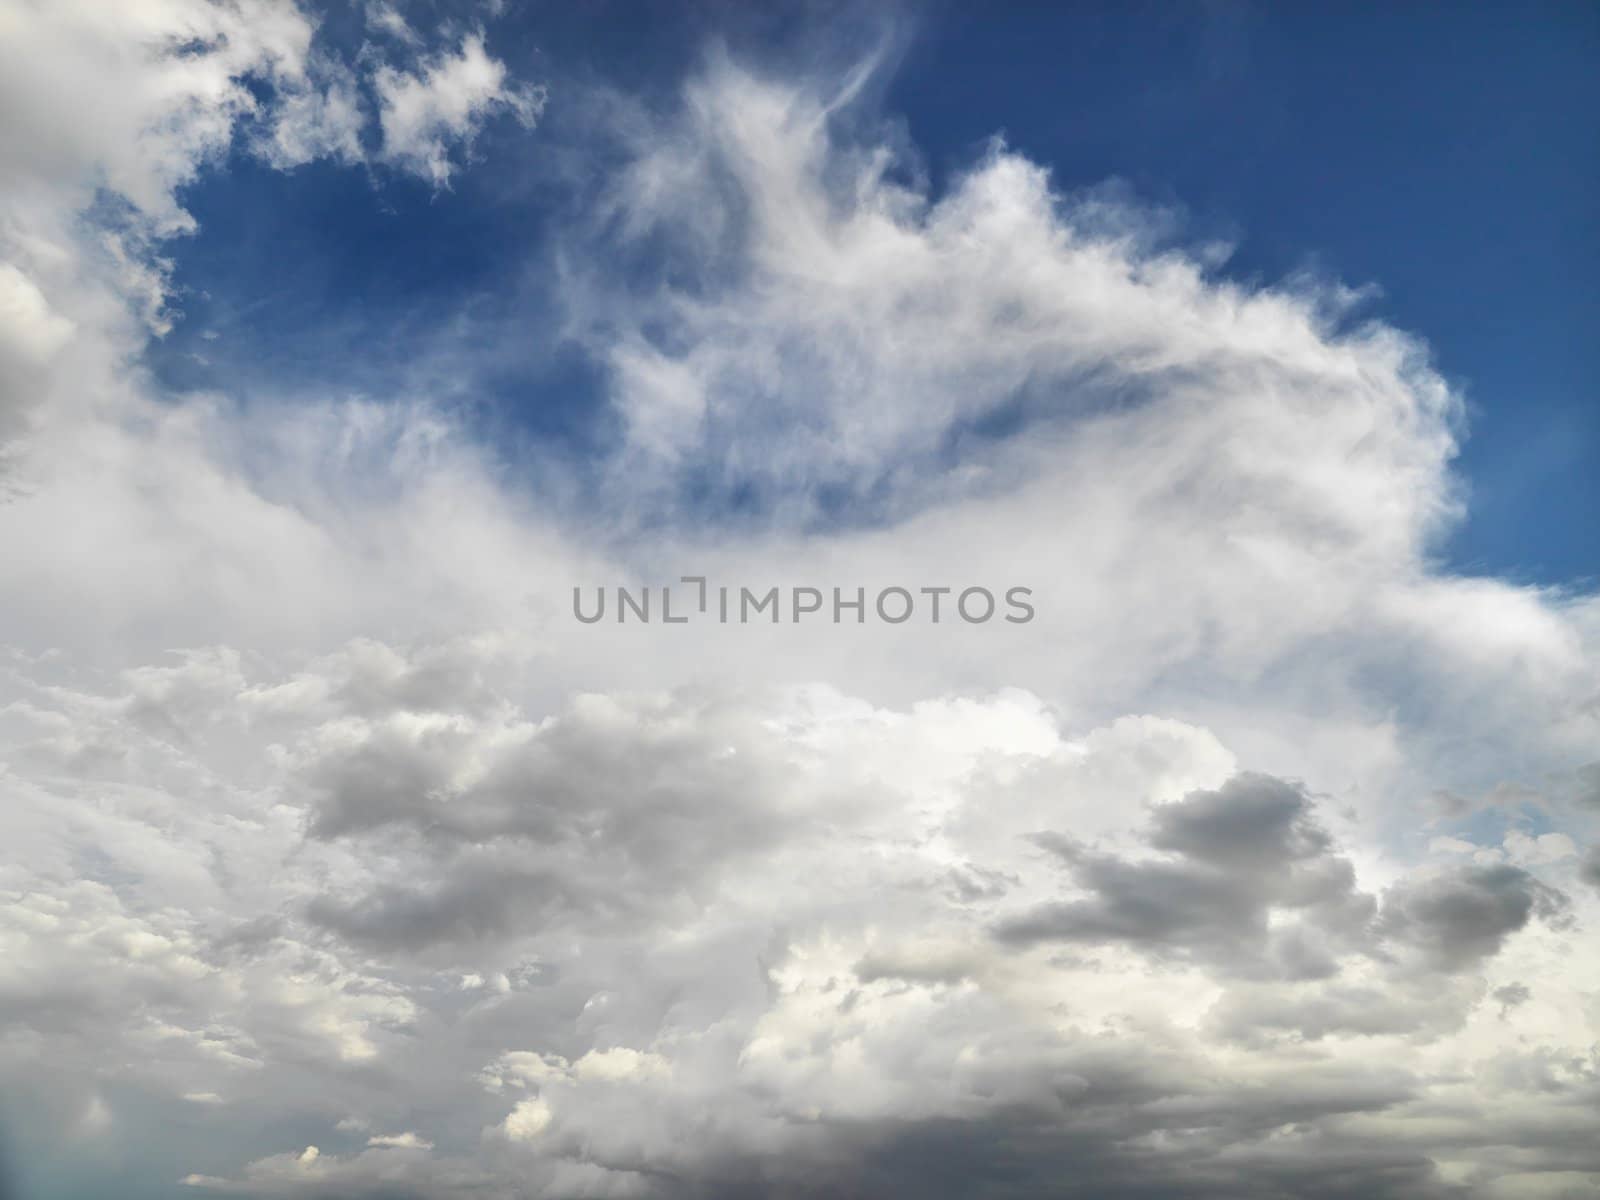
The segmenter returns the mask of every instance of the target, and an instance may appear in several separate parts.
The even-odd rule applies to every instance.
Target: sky
[[[663,5],[254,0],[0,0],[0,996],[0,1198],[1021,1196],[1571,1200],[1600,1193],[1592,1117],[1600,1100],[1600,644],[1595,307],[1599,18],[1590,6],[919,5]]]

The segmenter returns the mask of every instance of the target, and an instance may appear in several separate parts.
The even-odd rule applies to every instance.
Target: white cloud
[[[365,53],[344,57],[318,45],[318,17],[294,0],[133,0],[109,6],[82,0],[45,4],[8,0],[0,8],[0,176],[0,264],[6,269],[4,331],[0,333],[0,372],[12,371],[13,342],[33,326],[32,354],[60,338],[42,336],[43,313],[104,338],[142,339],[146,328],[162,334],[171,326],[162,240],[191,231],[195,223],[179,202],[179,190],[222,156],[241,134],[270,165],[286,169],[324,156],[353,164],[370,158],[362,138],[376,106],[390,144],[379,157],[441,183],[450,174],[452,153],[469,142],[489,116],[503,110],[532,125],[542,103],[542,90],[515,82],[476,34],[456,52],[431,54],[425,42],[400,46],[401,67]],[[14,381],[2,374],[9,410],[37,380]],[[87,240],[76,218],[93,205],[96,217]],[[10,435],[9,413],[0,410],[0,440]],[[417,75],[403,65],[415,58]]]
[[[433,1149],[433,1144],[415,1133],[409,1131],[401,1134],[383,1135],[374,1135],[369,1138],[367,1143],[370,1147],[427,1151]]]
[[[416,44],[421,40],[399,10],[392,4],[377,0],[368,0],[365,9],[367,22],[370,28],[410,44]]]
[[[535,1097],[518,1101],[501,1126],[506,1137],[512,1141],[525,1142],[534,1140],[548,1128],[554,1118],[550,1107],[543,1099]]]
[[[31,278],[14,265],[0,262],[0,454],[11,440],[26,431],[31,410],[39,403],[49,364],[68,343],[74,330],[73,322],[54,310]]]
[[[183,231],[192,221],[178,205],[174,192],[229,143],[236,122],[257,107],[242,79],[248,73],[290,80],[302,72],[314,27],[291,0],[245,0],[224,5],[198,0],[142,0],[110,6],[79,0],[41,6],[9,0],[1,17],[9,33],[0,43],[0,105],[9,114],[0,133],[0,162],[11,181],[6,197],[9,206],[43,200],[57,188],[74,211],[88,201],[94,188],[105,187],[124,198],[159,233]]]
[[[1578,848],[1571,837],[1564,833],[1546,833],[1534,836],[1515,831],[1507,835],[1504,844],[1509,860],[1521,866],[1541,865],[1558,862],[1578,855]]]
[[[285,89],[277,101],[270,120],[270,134],[259,143],[260,154],[273,166],[280,169],[292,168],[323,157],[350,163],[361,162],[365,156],[361,135],[367,122],[355,78],[347,69],[328,64],[317,73],[326,77],[324,82]]]
[[[451,147],[460,143],[469,146],[487,117],[504,111],[530,127],[541,114],[546,99],[542,88],[511,84],[504,65],[487,53],[481,36],[469,35],[455,54],[441,54],[422,63],[415,73],[380,66],[373,80],[379,103],[384,157],[444,187],[454,170],[450,155]]]

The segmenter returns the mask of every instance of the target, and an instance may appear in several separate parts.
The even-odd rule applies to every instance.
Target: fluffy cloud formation
[[[119,63],[131,98],[96,125],[36,103],[10,111],[0,346],[13,448],[0,524],[6,640],[1,678],[0,1056],[8,1140],[29,1149],[22,1195],[141,1187],[152,1196],[1035,1195],[1068,1179],[1086,1195],[1564,1197],[1595,1186],[1599,964],[1584,949],[1595,923],[1596,600],[1438,573],[1429,540],[1452,514],[1456,403],[1413,338],[1349,317],[1349,297],[1329,285],[1244,289],[1127,199],[1056,194],[1044,169],[999,146],[936,195],[844,80],[762,79],[714,60],[667,116],[627,112],[608,132],[628,154],[592,220],[557,246],[571,331],[607,370],[621,434],[595,466],[600,488],[512,487],[442,408],[298,398],[262,412],[220,396],[168,396],[130,369],[185,222],[175,192],[242,134],[272,163],[387,157],[439,184],[488,115],[536,116],[539,101],[471,35],[428,46],[395,8],[365,10],[389,66],[337,65],[296,7],[168,2],[100,21],[73,7],[8,9],[6,19],[71,63]],[[578,626],[566,608],[571,583],[671,582],[691,570],[737,584],[1029,584],[1041,613],[1029,626]],[[113,190],[138,217],[94,208],[95,188]],[[243,79],[275,80],[268,112]]]
[[[452,173],[451,152],[455,145],[469,141],[489,115],[504,110],[529,127],[535,123],[544,105],[544,91],[532,86],[510,86],[504,65],[487,54],[481,37],[469,36],[455,55],[445,54],[423,64],[415,74],[384,67],[377,72],[373,85],[379,101],[384,157],[443,186]]]
[[[165,330],[162,278],[167,264],[152,248],[154,240],[193,229],[177,193],[241,137],[272,166],[291,168],[317,158],[385,163],[443,185],[453,157],[495,112],[508,112],[531,125],[543,101],[539,88],[510,79],[504,65],[487,52],[482,32],[470,32],[435,50],[415,34],[342,52],[325,45],[313,15],[293,0],[146,0],[110,6],[77,0],[48,5],[10,0],[0,12],[0,104],[9,116],[0,129],[0,166],[8,180],[3,201],[3,251],[8,269],[48,295],[81,284],[86,267],[111,275],[157,333]],[[76,215],[93,209],[97,229],[82,247]],[[380,9],[372,14],[374,31],[385,29]]]
[[[1140,719],[1072,736],[1030,696],[1017,692],[887,711],[821,688],[748,695],[732,706],[689,695],[582,697],[548,718],[417,691],[376,704],[348,682],[374,648],[360,646],[285,677],[253,677],[228,659],[191,658],[153,688],[138,672],[101,694],[57,687],[7,709],[9,758],[23,772],[8,820],[31,867],[8,884],[7,1017],[33,1034],[9,1049],[8,1070],[24,1074],[37,1038],[68,1068],[51,1090],[68,1114],[110,1085],[221,1114],[293,1109],[321,1126],[316,1148],[262,1154],[235,1175],[196,1171],[189,1185],[252,1195],[542,1193],[688,1194],[736,1187],[818,1194],[905,1178],[941,1194],[1026,1192],[1069,1164],[1103,1186],[1163,1193],[1198,1177],[1201,1195],[1343,1187],[1348,1195],[1445,1195],[1465,1181],[1487,1194],[1525,1194],[1528,1165],[1492,1148],[1520,1138],[1591,1171],[1574,1118],[1594,1099],[1593,1064],[1549,1054],[1589,1036],[1579,916],[1596,905],[1511,865],[1418,864],[1381,889],[1360,880],[1317,803],[1296,785],[1235,770],[1203,730]],[[239,758],[239,744],[273,747],[263,758]]]

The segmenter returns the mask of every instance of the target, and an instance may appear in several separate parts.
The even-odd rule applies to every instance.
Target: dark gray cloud
[[[1490,994],[1491,999],[1499,1005],[1499,1015],[1502,1020],[1507,1018],[1511,1010],[1527,1002],[1533,996],[1531,991],[1525,984],[1515,982],[1495,988]]]
[[[1569,899],[1524,869],[1504,864],[1459,866],[1407,876],[1376,896],[1358,889],[1355,874],[1300,787],[1270,777],[1246,774],[1153,811],[1131,854],[1113,854],[1053,833],[1034,837],[1061,863],[1078,896],[1037,905],[999,920],[992,930],[1002,944],[1018,948],[1057,942],[1130,948],[1156,961],[1190,964],[1224,984],[1207,1017],[1208,1029],[1233,1043],[1265,1047],[1283,1039],[1312,1042],[1335,1036],[1437,1038],[1463,1027],[1484,992],[1474,973],[1533,919],[1563,931],[1572,925]],[[1515,984],[1495,993],[1505,1009],[1519,1002]]]
[[[1313,1042],[1334,1036],[1379,1037],[1397,1036],[1427,1041],[1461,1028],[1481,993],[1474,981],[1447,978],[1419,981],[1396,980],[1390,976],[1357,976],[1353,978],[1297,984],[1270,982],[1232,985],[1208,1014],[1208,1027],[1218,1035],[1236,1043],[1265,1047],[1280,1041]]]
[[[1043,941],[1123,944],[1152,954],[1187,959],[1236,976],[1294,981],[1332,977],[1339,971],[1337,956],[1347,953],[1402,960],[1419,970],[1453,972],[1472,968],[1497,953],[1507,938],[1537,917],[1560,929],[1571,923],[1569,898],[1518,866],[1472,865],[1399,881],[1378,899],[1357,889],[1354,870],[1315,819],[1311,800],[1299,787],[1264,775],[1243,774],[1214,791],[1192,793],[1181,803],[1156,808],[1140,841],[1161,855],[1130,858],[1088,848],[1060,834],[1039,834],[1035,840],[1059,859],[1084,897],[1038,905],[998,922],[994,933],[1003,942],[1021,946]]]
[[[1471,968],[1498,952],[1508,936],[1524,928],[1535,915],[1557,927],[1570,922],[1570,901],[1563,893],[1538,881],[1523,868],[1503,864],[1465,866],[1429,877],[1399,882],[1385,892],[1378,933],[1389,942],[1416,952],[1420,969],[1451,972]]]
[[[484,940],[548,928],[551,922],[659,921],[688,912],[713,894],[722,863],[776,844],[794,824],[784,813],[786,774],[781,752],[771,733],[730,707],[677,711],[642,697],[635,701],[584,701],[538,725],[511,730],[450,725],[420,730],[410,721],[375,725],[361,742],[312,759],[302,772],[311,797],[307,834],[318,841],[361,841],[385,847],[386,858],[361,892],[324,893],[305,910],[313,923],[359,943],[389,951]]]
[[[314,924],[367,949],[388,953],[423,949],[441,943],[464,946],[502,936],[516,929],[537,930],[587,896],[603,901],[604,890],[587,888],[582,881],[509,868],[496,856],[485,865],[477,855],[465,854],[451,860],[441,878],[423,878],[412,868],[412,883],[385,882],[349,900],[326,894],[307,903],[305,916]]]
[[[1143,841],[1165,856],[1132,859],[1094,850],[1056,833],[1036,838],[1063,863],[1073,883],[1087,893],[1085,897],[1037,906],[999,922],[995,932],[1002,941],[1019,946],[1047,940],[1122,943],[1156,954],[1200,961],[1234,974],[1295,979],[1324,977],[1336,971],[1335,954],[1358,943],[1376,908],[1371,897],[1358,891],[1352,866],[1335,852],[1331,837],[1315,820],[1310,799],[1297,786],[1263,775],[1243,774],[1216,791],[1192,793],[1184,802],[1155,809]],[[1274,912],[1292,919],[1273,922]]]
[[[482,843],[509,836],[547,845],[600,845],[668,870],[699,867],[703,850],[768,840],[780,832],[773,819],[774,805],[744,803],[750,795],[771,796],[778,749],[770,733],[729,706],[674,712],[658,698],[603,700],[592,697],[539,724],[506,728],[447,720],[429,726],[408,720],[373,725],[360,742],[319,755],[306,765],[304,779],[311,792],[309,835],[326,840],[390,828],[405,829],[433,843]]]
[[[1583,881],[1596,889],[1600,891],[1600,847],[1590,847],[1586,851],[1579,867],[1579,876]]]
[[[1437,1200],[1462,1193],[1443,1184],[1431,1159],[1414,1151],[1353,1144],[1316,1132],[1290,1136],[1278,1147],[1243,1150],[1222,1131],[1200,1127],[1185,1131],[1180,1146],[1157,1150],[1157,1139],[1118,1143],[1106,1128],[1125,1114],[1101,1114],[1107,1127],[1063,1125],[1017,1114],[1005,1119],[829,1126],[824,1144],[811,1154],[761,1160],[714,1160],[710,1178],[672,1180],[647,1189],[647,1195],[665,1197],[708,1196],[726,1200],[898,1197],[977,1198],[984,1200],[1026,1200],[1044,1195],[1078,1200],[1274,1200],[1300,1196],[1320,1200]]]

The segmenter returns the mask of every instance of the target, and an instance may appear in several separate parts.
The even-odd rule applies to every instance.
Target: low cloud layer
[[[1593,1064],[1584,1057],[1583,915],[1594,911],[1572,871],[1442,857],[1357,870],[1327,802],[1280,778],[1240,772],[1205,730],[1141,717],[1074,734],[1025,692],[886,710],[832,691],[576,696],[565,710],[536,718],[508,698],[463,704],[461,690],[351,687],[380,648],[366,643],[281,678],[201,656],[168,671],[156,700],[139,672],[101,693],[44,685],[7,710],[13,832],[28,868],[9,872],[7,1013],[9,1069],[26,1079],[34,1045],[51,1045],[57,1119],[102,1111],[109,1131],[141,1117],[112,1107],[106,1091],[147,1090],[192,1156],[218,1157],[193,1141],[247,1113],[293,1112],[323,1131],[291,1153],[238,1133],[234,1172],[193,1171],[190,1186],[244,1194],[820,1194],[910,1186],[930,1194],[1033,1194],[1068,1166],[1096,1185],[1133,1194],[1522,1195],[1539,1173],[1497,1147],[1512,1141],[1595,1171],[1577,1116],[1594,1100]],[[436,648],[382,655],[397,681],[425,661],[435,681],[469,677],[471,651]]]

